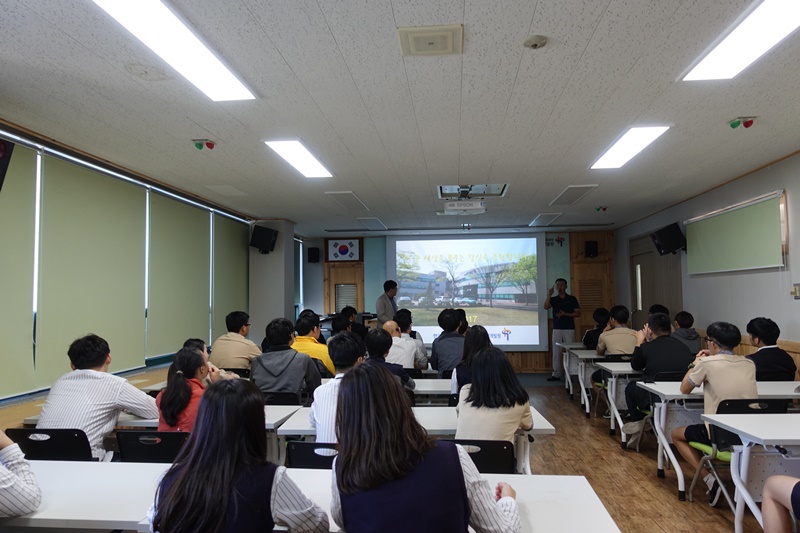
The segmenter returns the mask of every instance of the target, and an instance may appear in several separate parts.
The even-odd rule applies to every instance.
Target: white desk
[[[557,342],[556,345],[562,348],[562,359],[565,381],[565,387],[571,400],[574,397],[571,376],[576,375],[578,371],[577,362],[572,359],[571,355],[571,350],[585,349],[585,346],[580,342]]]
[[[417,395],[448,396],[451,394],[451,379],[424,379],[415,379],[415,388],[413,392]],[[331,378],[322,379],[322,384],[326,384]]]
[[[455,436],[457,425],[457,414],[454,407],[447,407],[433,406],[431,407],[416,407],[412,408],[419,423],[425,428],[429,435],[438,436]],[[542,435],[555,434],[555,429],[536,409],[530,407],[533,420],[533,428],[527,432],[519,431],[516,436],[517,464],[518,471],[530,474],[530,443],[526,435]],[[283,442],[286,435],[316,436],[316,429],[310,424],[309,415],[310,408],[302,408],[295,413],[278,428],[277,432],[282,453],[284,448]]]
[[[146,513],[153,500],[158,481],[169,465],[163,464],[68,462],[33,461],[32,466],[43,492],[43,503],[37,511],[23,517],[11,518],[0,518],[0,529],[45,528],[70,528],[75,530],[116,529],[147,531]],[[492,486],[501,481],[509,482],[517,492],[517,499],[523,531],[527,533],[560,533],[570,531],[592,531],[596,533],[620,532],[616,525],[585,478],[580,476],[520,476],[496,475],[484,475]],[[289,476],[310,499],[330,514],[331,470],[311,470],[289,469]],[[340,530],[330,519],[331,531]]]
[[[619,532],[620,531],[584,476],[553,476],[533,475],[529,476],[490,474],[483,475],[493,488],[500,481],[508,482],[517,492],[517,500],[522,526],[522,531],[526,533],[558,533],[588,531],[595,533]],[[331,479],[329,470],[311,470],[289,469],[289,475],[307,496],[330,514]],[[331,518],[330,523],[331,531],[340,531]]]
[[[648,382],[640,381],[636,385],[659,397],[660,401],[654,402],[653,418],[659,444],[657,476],[661,478],[665,477],[664,466],[664,460],[665,454],[674,469],[678,480],[678,496],[681,501],[685,500],[685,479],[681,468],[670,446],[672,430],[677,427],[700,423],[703,412],[703,387],[696,388],[689,394],[680,393],[680,382]],[[757,389],[759,398],[770,399],[800,399],[800,393],[794,391],[799,383],[793,381],[782,382],[757,382]],[[696,400],[693,404],[679,404],[679,400]]]
[[[743,520],[745,503],[763,528],[763,518],[756,501],[760,501],[760,496],[767,477],[774,474],[800,475],[800,414],[786,414],[704,415],[700,418],[709,423],[737,434],[742,441],[742,446],[735,446],[731,460],[731,476],[737,489],[735,523],[735,533],[743,532]],[[756,450],[755,446],[761,446],[763,450]],[[784,448],[779,451],[776,447]]]
[[[620,401],[620,392],[622,392],[621,403],[625,404],[624,392],[624,388],[619,385],[627,384],[627,380],[619,380],[625,376],[637,376],[642,374],[642,372],[633,370],[629,362],[595,362],[594,366],[609,373],[607,396],[608,403],[611,413],[609,435],[615,435],[615,423],[622,427],[623,423],[617,403]],[[621,431],[621,439],[623,448],[626,447],[626,434]]]
[[[585,414],[586,418],[590,418],[591,408],[591,400],[587,392],[587,384],[590,380],[591,376],[587,374],[591,367],[590,363],[597,359],[601,359],[604,357],[597,354],[595,350],[575,349],[569,349],[570,357],[575,357],[578,362],[578,377],[580,386],[581,400],[581,405],[585,407]]]
[[[165,464],[46,461],[31,461],[32,469],[42,490],[43,499],[39,509],[31,514],[15,518],[0,518],[0,530],[13,527],[62,528],[81,530],[103,529],[107,530],[136,530],[153,501],[158,481],[169,466]]]
[[[152,419],[144,419],[130,413],[122,412],[119,416],[116,426],[119,427],[131,427],[145,429],[156,429],[158,426],[158,418]],[[24,426],[35,427],[41,415],[35,415],[24,419],[23,424]]]

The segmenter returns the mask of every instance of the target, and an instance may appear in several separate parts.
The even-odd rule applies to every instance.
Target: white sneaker
[[[703,480],[706,484],[708,488],[706,492],[707,494],[710,493],[711,489],[712,489],[715,482],[716,481],[714,477],[711,473],[708,473],[703,479]]]
[[[644,419],[637,421],[631,421],[624,424],[621,429],[627,435],[637,435],[641,430],[645,423]]]

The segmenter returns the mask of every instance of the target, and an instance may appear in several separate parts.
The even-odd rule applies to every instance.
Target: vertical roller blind
[[[70,369],[66,353],[71,340],[91,332],[98,334],[109,342],[113,358],[111,372],[142,366],[144,349],[145,220],[146,194],[144,189],[49,156],[43,156],[39,305],[36,358],[36,377],[39,386],[49,387],[56,378]]]
[[[3,363],[3,370],[0,374],[0,397],[27,392],[36,389],[33,355],[33,292],[36,161],[37,153],[18,144],[14,149],[0,196],[0,286],[0,359]]]
[[[213,317],[212,340],[227,332],[225,321],[225,316],[232,311],[241,310],[247,311],[249,307],[248,297],[249,279],[249,226],[245,224],[220,215],[214,214],[213,251]],[[260,340],[264,332],[253,332],[252,338]],[[284,280],[276,280],[277,283],[284,283]]]
[[[175,353],[189,337],[205,339],[208,335],[209,312],[210,244],[210,217],[207,211],[156,193],[150,193],[149,304],[147,322],[147,348],[146,353],[147,357]]]

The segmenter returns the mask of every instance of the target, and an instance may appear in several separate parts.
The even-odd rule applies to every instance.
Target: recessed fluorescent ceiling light
[[[319,178],[332,177],[332,174],[298,141],[295,140],[291,141],[265,141],[266,144],[307,178]]]
[[[800,26],[800,3],[796,0],[765,0],[740,23],[684,77],[684,81],[728,79],[733,78]]]
[[[176,15],[159,0],[93,0],[100,7],[211,99],[215,101],[248,100],[255,99],[254,95],[242,84]]]
[[[631,128],[604,154],[591,166],[591,169],[607,169],[620,168],[670,128],[667,126],[662,126],[660,127],[635,127]]]

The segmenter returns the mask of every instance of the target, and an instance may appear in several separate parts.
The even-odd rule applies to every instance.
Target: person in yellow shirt
[[[317,338],[320,336],[320,320],[319,315],[309,310],[305,310],[300,315],[297,320],[295,325],[296,337],[292,348],[299,352],[309,355],[316,362],[322,378],[332,378],[335,374],[335,369],[326,345],[318,342]]]

